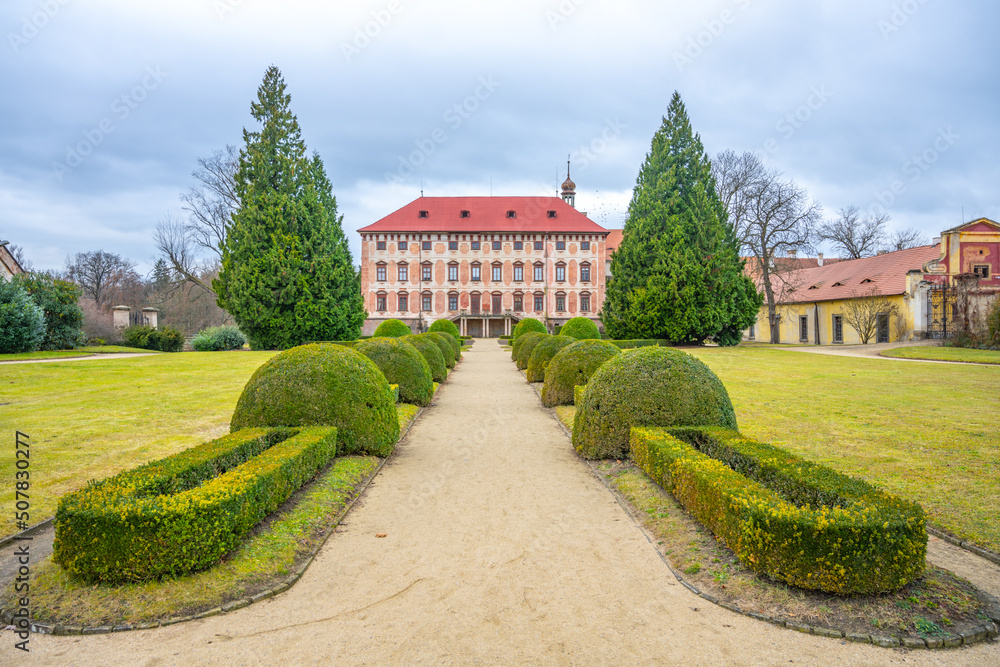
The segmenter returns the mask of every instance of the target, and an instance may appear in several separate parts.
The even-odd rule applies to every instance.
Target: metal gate
[[[926,326],[927,338],[938,339],[944,339],[954,334],[954,327],[953,323],[956,298],[955,290],[946,284],[932,285],[927,294],[928,301],[927,308],[927,321]]]

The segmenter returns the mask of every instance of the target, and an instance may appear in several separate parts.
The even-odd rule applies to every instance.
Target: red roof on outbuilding
[[[359,233],[404,232],[497,233],[608,233],[606,229],[597,224],[558,197],[421,197],[374,223],[359,229]],[[464,211],[468,212],[467,217],[462,217]],[[515,214],[509,218],[510,210]]]

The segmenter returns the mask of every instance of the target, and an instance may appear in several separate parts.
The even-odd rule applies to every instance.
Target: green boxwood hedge
[[[379,324],[371,338],[380,337],[401,337],[409,335],[413,333],[409,326],[400,320],[396,319],[388,319]]]
[[[620,349],[632,349],[636,348],[654,346],[669,347],[671,344],[669,340],[663,339],[631,339],[627,340],[607,340]]]
[[[872,594],[896,590],[920,575],[924,571],[927,540],[925,514],[920,506],[884,492],[864,482],[804,460],[784,450],[745,438],[733,430],[714,428],[657,429],[636,427],[631,434],[631,451],[635,462],[729,547],[747,568],[799,587],[843,595]]]
[[[422,406],[429,405],[433,396],[433,378],[428,363],[414,345],[402,338],[372,338],[359,342],[354,349],[370,359],[377,365],[390,384],[399,384],[399,394],[401,402]]]
[[[457,339],[460,337],[460,331],[453,321],[446,319],[438,319],[433,322],[428,329],[428,332],[441,332],[449,334],[453,336]]]
[[[582,404],[584,395],[587,388],[586,384],[582,385],[578,385],[574,387],[574,405],[579,406]]]
[[[548,407],[574,403],[574,388],[579,385],[586,385],[593,374],[605,361],[621,353],[618,348],[604,341],[596,340],[580,340],[559,350],[551,360],[545,372],[544,383],[541,393],[542,403]]]
[[[544,323],[537,319],[529,317],[525,317],[516,324],[512,332],[512,339],[516,340],[517,339],[524,334],[531,332],[548,333]]]
[[[418,350],[428,363],[433,381],[438,382],[444,382],[447,376],[448,371],[444,356],[436,341],[425,335],[411,335],[403,337],[403,340],[410,343]]]
[[[567,321],[562,327],[559,332],[560,335],[573,337],[578,340],[599,339],[601,338],[600,332],[596,324],[590,319],[586,317],[574,317]]]
[[[516,340],[512,349],[512,353],[518,369],[522,370],[527,368],[530,357],[536,345],[551,335],[538,332],[529,332],[522,335]]]
[[[528,362],[526,375],[528,382],[543,382],[545,378],[545,372],[551,359],[562,349],[577,342],[573,337],[557,335],[547,337],[534,346]]]
[[[329,426],[300,429],[247,429],[95,483],[61,498],[55,517],[54,560],[73,575],[92,583],[117,583],[180,575],[210,567],[235,548],[249,531],[324,467],[337,454],[337,429]]]
[[[631,426],[719,426],[737,429],[735,414],[726,389],[715,375],[705,364],[689,354],[671,348],[657,347],[645,347],[624,352],[609,359],[594,372],[575,418],[572,439],[577,451],[587,459],[623,458],[628,453],[629,433]]]
[[[441,351],[448,369],[454,368],[457,362],[460,358],[460,344],[456,344],[457,339],[443,332],[428,332],[421,335],[426,337],[435,342]]]
[[[338,428],[338,450],[344,454],[362,453],[385,457],[391,453],[399,436],[399,421],[389,383],[374,362],[351,348],[327,343],[316,343],[286,350],[267,360],[250,378],[239,399],[231,421],[231,431],[254,427],[330,425]]]

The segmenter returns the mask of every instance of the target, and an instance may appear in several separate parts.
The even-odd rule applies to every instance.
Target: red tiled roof
[[[843,260],[820,267],[799,269],[782,275],[785,281],[784,294],[779,300],[783,303],[796,303],[833,300],[852,297],[852,293],[859,294],[876,287],[882,295],[896,295],[904,293],[906,286],[906,273],[912,270],[922,270],[924,265],[939,258],[940,245],[932,245],[913,248],[855,260]]]
[[[609,257],[611,253],[619,247],[623,237],[623,230],[618,229],[610,230],[605,242],[606,249]]]
[[[444,232],[467,233],[471,232],[554,233],[604,233],[608,232],[559,197],[421,197],[374,223],[359,229],[359,233],[404,232]],[[461,211],[469,211],[469,217],[461,217]],[[515,218],[508,217],[508,211],[515,211]],[[555,217],[550,219],[548,211],[555,211]],[[420,217],[420,211],[426,211],[426,217]]]

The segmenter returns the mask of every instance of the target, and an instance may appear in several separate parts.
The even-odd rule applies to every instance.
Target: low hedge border
[[[71,573],[88,582],[120,583],[188,573],[208,567],[235,548],[246,534],[337,455],[336,427],[312,427],[300,429],[247,429],[92,484],[61,499],[56,513],[53,559]]]
[[[661,486],[670,491],[691,514],[729,546],[746,568],[799,587],[843,595],[871,594],[898,589],[923,572],[927,545],[925,514],[919,506],[876,489],[865,482],[806,461],[783,450],[742,437],[735,431],[718,428],[687,428],[661,429],[634,427],[631,433],[630,449],[636,464]]]
[[[607,339],[608,342],[622,349],[629,349],[652,346],[671,347],[671,341],[664,339],[637,339],[621,340]]]

